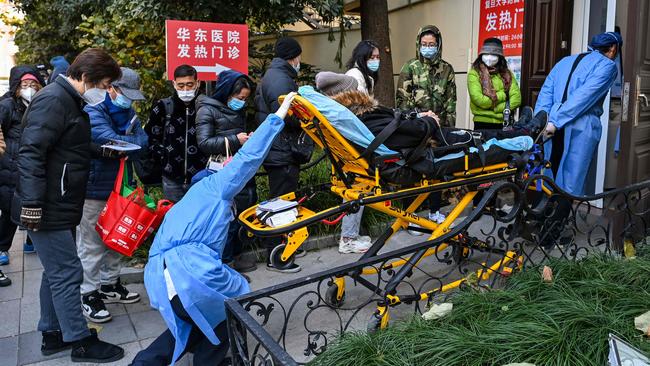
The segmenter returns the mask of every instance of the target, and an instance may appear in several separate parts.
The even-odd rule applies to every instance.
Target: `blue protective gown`
[[[548,120],[559,129],[564,129],[564,152],[554,181],[564,190],[575,195],[585,195],[585,179],[591,162],[595,155],[597,146],[600,140],[602,130],[600,117],[603,113],[603,100],[616,78],[617,70],[615,62],[596,51],[592,51],[583,58],[573,73],[569,86],[567,99],[565,103],[561,103],[564,91],[569,74],[577,55],[565,57],[555,66],[547,77],[539,94],[535,108],[535,114],[544,109],[548,114]],[[545,158],[549,160],[553,142],[549,140],[545,145]],[[546,173],[552,174],[549,168]]]
[[[182,199],[167,213],[150,249],[148,262],[145,268],[145,285],[153,307],[158,309],[175,338],[174,363],[185,348],[192,326],[175,316],[169,300],[163,271],[165,263],[176,291],[184,307],[193,320],[212,343],[218,345],[220,341],[212,329],[225,320],[225,299],[241,295],[250,291],[247,281],[238,273],[222,263],[221,256],[226,240],[230,221],[234,219],[232,207],[234,197],[254,175],[264,160],[276,136],[283,128],[285,122],[274,114],[270,114],[224,169],[203,179],[193,186]]]

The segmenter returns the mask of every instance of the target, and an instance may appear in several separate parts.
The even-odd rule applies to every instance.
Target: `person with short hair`
[[[284,129],[276,138],[263,166],[268,175],[269,185],[269,198],[277,197],[294,191],[298,188],[300,165],[309,162],[313,148],[313,142],[302,130],[298,120],[290,116],[286,120]],[[256,90],[255,100],[256,121],[259,125],[265,120],[267,116],[279,107],[278,97],[299,90],[296,81],[300,67],[302,49],[300,45],[295,39],[288,37],[283,37],[278,39],[275,45],[275,55]],[[275,238],[263,240],[269,259],[267,263],[267,270],[288,273],[300,272],[301,268],[298,264],[293,263],[285,268],[275,268],[270,261],[272,249],[281,243]]]
[[[112,156],[113,152],[103,148],[91,141],[91,127],[88,116],[83,110],[84,105],[96,106],[105,100],[106,90],[122,74],[116,61],[103,49],[91,48],[80,53],[67,71],[67,76],[61,75],[34,96],[24,117],[23,128],[17,162],[19,177],[12,204],[12,219],[16,223],[26,227],[36,249],[43,267],[40,295],[40,318],[38,329],[43,335],[41,351],[46,356],[72,347],[71,357],[73,362],[91,362],[100,363],[116,361],[124,357],[124,350],[120,347],[99,340],[96,332],[89,329],[82,313],[80,287],[83,280],[83,269],[79,258],[73,232],[81,220],[91,157]]]
[[[188,190],[193,176],[206,167],[208,158],[201,153],[197,143],[196,130],[196,100],[199,94],[199,82],[196,69],[189,65],[180,65],[174,71],[173,84],[175,91],[172,96],[162,99],[154,103],[148,122],[144,128],[149,138],[148,144],[150,152],[156,164],[162,168],[162,184],[164,197],[177,203]]]
[[[589,51],[580,55],[567,56],[557,63],[546,78],[536,102],[535,111],[546,111],[550,117],[546,135],[551,138],[545,145],[545,158],[551,162],[552,166],[547,172],[552,172],[559,187],[574,195],[584,195],[586,190],[586,179],[590,165],[596,154],[596,149],[600,141],[602,129],[600,117],[603,113],[603,101],[615,81],[618,71],[614,60],[621,49],[623,42],[621,35],[615,32],[607,32],[592,37]],[[569,77],[574,67],[573,74]]]
[[[101,212],[104,208],[112,191],[119,171],[120,163],[118,159],[100,158],[91,160],[91,165],[82,219],[77,231],[77,241],[78,251],[84,270],[84,278],[81,287],[83,313],[88,320],[98,323],[103,323],[111,320],[112,316],[106,307],[105,303],[115,303],[130,304],[140,301],[140,295],[127,289],[120,281],[120,274],[122,255],[106,246],[97,232],[95,227]],[[147,148],[147,137],[133,108],[133,102],[146,100],[140,89],[140,78],[136,71],[129,68],[121,67],[122,77],[109,86],[104,101],[96,106],[86,106],[84,110],[89,114],[91,126],[92,142],[101,145],[117,140],[139,145],[143,149]],[[133,162],[139,160],[139,151],[128,154],[127,166],[129,177],[133,177],[131,166]]]

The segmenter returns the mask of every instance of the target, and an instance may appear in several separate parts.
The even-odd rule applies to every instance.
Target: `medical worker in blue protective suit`
[[[569,82],[569,75],[579,55],[565,57],[555,66],[545,80],[536,103],[535,112],[543,110],[548,113],[548,122],[545,134],[548,137],[555,136],[545,144],[545,157],[552,162],[555,181],[563,190],[575,195],[585,195],[585,179],[601,136],[601,126],[600,117],[603,112],[603,102],[617,75],[617,67],[614,61],[622,46],[622,37],[617,32],[608,32],[593,36],[589,50],[576,66]],[[568,88],[565,102],[563,98],[568,81]]]
[[[225,299],[250,292],[247,282],[240,274],[221,262],[221,255],[226,242],[229,224],[235,218],[233,214],[233,199],[254,175],[266,157],[276,136],[283,130],[285,116],[296,93],[290,93],[276,113],[268,115],[266,119],[237,153],[226,167],[196,183],[181,200],[167,213],[150,250],[148,263],[145,269],[145,285],[153,306],[159,310],[169,329],[135,357],[132,365],[167,365],[176,361],[186,352],[194,352],[194,365],[220,365],[226,355],[228,342],[225,323]]]

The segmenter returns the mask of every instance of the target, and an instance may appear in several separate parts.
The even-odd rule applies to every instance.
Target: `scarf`
[[[490,98],[492,100],[493,108],[498,104],[498,98],[491,79],[491,76],[499,72],[496,68],[492,67],[488,68],[484,63],[481,63],[479,67],[479,73],[482,90],[483,94]],[[504,89],[507,96],[512,82],[512,75],[509,70],[506,68],[500,72],[501,79],[503,80],[504,85]]]

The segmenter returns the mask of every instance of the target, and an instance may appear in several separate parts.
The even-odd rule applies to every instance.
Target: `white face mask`
[[[489,67],[492,67],[498,63],[499,59],[500,58],[496,55],[484,54],[481,57],[482,61]]]
[[[292,65],[292,66],[295,70],[298,73],[300,70],[300,63],[299,61],[297,65]]]
[[[94,87],[92,88],[86,89],[86,85],[84,82],[84,87],[85,91],[82,95],[82,98],[86,101],[89,106],[95,106],[101,103],[105,100],[106,94],[106,90]]]
[[[35,88],[30,87],[28,88],[24,88],[20,90],[20,95],[22,99],[29,103],[32,99],[34,95],[35,95],[37,91]]]
[[[181,90],[177,90],[178,97],[184,102],[189,102],[193,100],[196,92],[196,89],[191,89],[193,90],[185,91]]]

